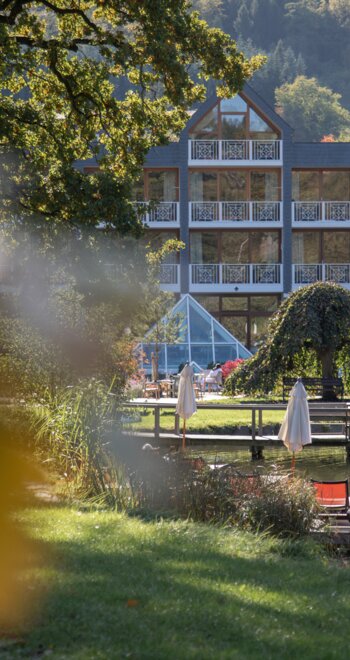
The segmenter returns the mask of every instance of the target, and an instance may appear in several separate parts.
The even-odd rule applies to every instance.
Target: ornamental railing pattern
[[[268,285],[281,283],[281,264],[219,264],[191,264],[190,271],[191,284],[197,285],[201,284],[205,285],[228,284]]]
[[[222,222],[279,222],[282,216],[281,207],[281,202],[261,202],[233,201],[217,202],[189,202],[189,217],[191,222],[211,222],[215,221]]]
[[[156,203],[148,202],[136,202],[135,205],[136,208],[144,211],[141,216],[143,222],[147,224],[166,222],[179,222],[179,202],[165,201]]]
[[[159,280],[160,284],[175,285],[179,283],[179,264],[161,264],[159,267]]]
[[[350,221],[350,201],[319,201],[301,202],[299,201],[292,204],[292,220],[295,222],[309,222],[326,221],[335,222]]]
[[[350,263],[346,264],[293,264],[293,283],[297,285],[302,284],[310,284],[319,281],[332,281],[341,284],[350,284]]]
[[[204,140],[198,140],[194,139],[189,141],[189,159],[199,161],[262,161],[266,162],[271,161],[280,161],[282,158],[282,141],[278,140]]]

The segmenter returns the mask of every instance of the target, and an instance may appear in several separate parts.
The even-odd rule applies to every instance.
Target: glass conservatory
[[[164,317],[157,326],[153,326],[146,334],[138,349],[140,356],[141,366],[147,373],[151,373],[151,357],[152,353],[158,354],[158,369],[161,374],[167,374],[178,373],[180,369],[187,361],[202,369],[206,369],[218,362],[223,363],[227,360],[234,360],[238,358],[248,359],[253,354],[228,331],[190,295],[186,294],[178,301],[169,314]]]

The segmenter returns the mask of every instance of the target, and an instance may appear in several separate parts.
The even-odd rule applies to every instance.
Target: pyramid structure
[[[212,363],[223,363],[227,360],[234,360],[238,358],[248,359],[253,354],[242,344],[190,295],[186,294],[176,303],[172,309],[161,321],[165,327],[170,323],[176,328],[176,338],[173,334],[171,343],[165,341],[158,344],[159,358],[159,372],[165,374],[178,373],[180,365],[188,361],[203,369],[207,369]],[[151,371],[151,353],[155,351],[154,334],[154,326],[146,334],[138,348],[141,356],[141,366],[147,373]]]

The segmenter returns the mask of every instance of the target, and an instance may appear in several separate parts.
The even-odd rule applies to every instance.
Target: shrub
[[[301,478],[291,478],[290,475],[277,473],[243,475],[230,465],[221,469],[202,471],[192,481],[190,489],[190,505],[189,512],[196,520],[229,523],[253,530],[266,530],[273,534],[288,537],[295,537],[302,536],[308,533],[316,520],[319,510],[315,497],[314,490],[310,484]]]
[[[233,361],[229,360],[224,363],[221,368],[222,370],[223,380],[225,381],[226,379],[240,364],[244,362],[244,360],[239,358],[237,358],[237,359]]]
[[[126,477],[123,470],[114,458],[110,450],[111,439],[118,429],[119,399],[102,382],[93,379],[86,381],[82,381],[76,386],[59,390],[53,395],[48,393],[42,403],[33,409],[33,425],[35,432],[37,449],[44,460],[50,464],[73,493],[82,497],[98,499],[102,502],[121,508],[125,506],[129,496]]]

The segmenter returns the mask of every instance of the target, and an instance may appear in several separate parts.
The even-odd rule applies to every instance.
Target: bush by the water
[[[310,483],[305,480],[276,472],[271,472],[264,474],[241,475],[234,467],[228,466],[220,469],[206,470],[199,473],[193,481],[191,489],[191,515],[197,520],[230,523],[253,530],[267,530],[274,534],[285,536],[302,536],[308,533],[317,519],[319,509],[315,496],[314,490]]]

